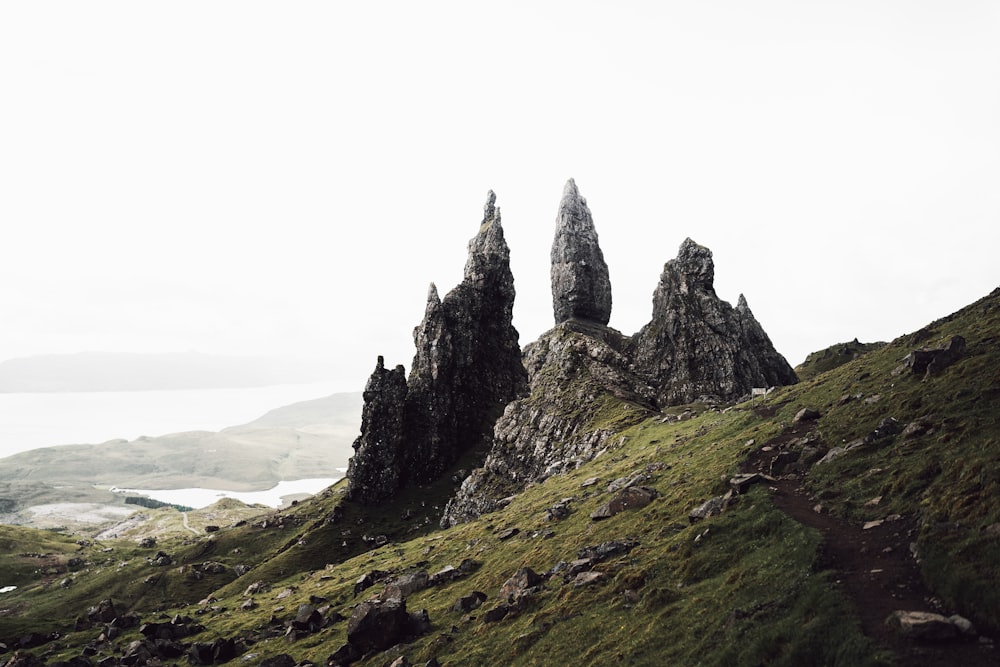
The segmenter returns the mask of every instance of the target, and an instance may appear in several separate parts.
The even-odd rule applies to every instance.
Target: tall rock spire
[[[551,276],[554,316],[556,324],[572,319],[580,319],[607,325],[610,320],[612,297],[608,268],[599,245],[593,219],[585,198],[581,196],[573,179],[569,179],[565,186],[556,222],[556,229],[551,254]]]
[[[389,498],[402,486],[432,481],[492,431],[493,423],[505,405],[527,391],[527,375],[523,366],[517,332],[511,323],[515,294],[507,247],[492,190],[488,196],[478,233],[469,242],[463,281],[441,300],[432,283],[423,320],[414,330],[415,354],[409,376],[401,390],[396,376],[388,377],[381,360],[366,392],[362,434],[355,443],[357,453],[351,462],[350,497],[371,504]],[[372,467],[390,464],[395,467],[388,473]],[[406,397],[401,405],[391,397]],[[393,448],[396,453],[384,452],[383,448]],[[383,428],[382,419],[390,424]],[[378,488],[365,488],[374,483]]]

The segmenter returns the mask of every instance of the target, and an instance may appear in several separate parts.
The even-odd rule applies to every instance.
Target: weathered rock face
[[[442,526],[456,525],[497,509],[505,497],[521,491],[528,483],[570,470],[591,459],[614,441],[617,431],[652,415],[652,388],[629,370],[630,363],[624,352],[629,339],[613,329],[576,320],[562,323],[525,348],[524,363],[529,375],[530,394],[508,405],[495,427],[492,448],[482,468],[474,470],[446,506]],[[614,419],[610,424],[607,412],[610,406]]]
[[[666,263],[654,295],[652,320],[633,337],[631,354],[638,372],[656,387],[656,401],[659,406],[682,404],[706,397],[729,400],[748,394],[753,387],[793,384],[798,380],[789,364],[775,349],[741,296],[735,309],[716,295],[714,288],[714,264],[710,250],[687,238],[680,248],[677,258]]]
[[[584,198],[580,195],[574,180],[570,179],[565,186],[557,217],[555,236],[551,252],[551,275],[554,315],[556,324],[575,318],[607,325],[610,319],[612,298],[608,268],[599,245],[591,213]]]
[[[527,375],[521,363],[521,352],[516,329],[511,325],[515,294],[508,247],[504,239],[499,210],[495,208],[495,195],[490,191],[484,212],[484,218],[478,235],[471,240],[463,281],[440,302],[429,298],[424,320],[414,333],[416,351],[410,375],[406,414],[410,431],[421,435],[413,441],[412,470],[421,480],[436,478],[465,451],[491,431],[493,423],[505,405],[527,390]]]
[[[407,484],[428,482],[439,476],[466,451],[487,436],[504,406],[527,390],[527,375],[521,362],[517,331],[511,323],[515,295],[507,248],[493,192],[489,193],[479,233],[471,240],[463,281],[441,300],[432,284],[423,321],[413,331],[416,350],[408,380],[402,380],[402,367],[386,372],[381,359],[366,389],[362,433],[354,445],[357,452],[349,467],[349,497],[369,504],[383,501]]]
[[[505,499],[531,483],[574,468],[619,442],[618,432],[663,407],[691,402],[705,396],[729,401],[749,394],[753,387],[791,384],[797,381],[793,370],[775,349],[741,296],[736,309],[718,298],[714,290],[714,265],[710,251],[688,239],[682,245],[677,259],[667,262],[654,296],[653,320],[631,339],[606,326],[610,312],[610,286],[589,210],[571,180],[564,192],[552,255],[552,288],[557,326],[524,349],[524,364],[529,374],[530,394],[509,405],[494,427],[493,446],[482,468],[472,471],[445,509],[442,526],[464,522],[503,506]]]
[[[362,433],[353,444],[356,454],[350,459],[348,471],[349,491],[352,498],[365,503],[378,503],[401,486],[405,454],[404,408],[407,391],[405,372],[401,364],[392,370],[384,369],[384,358],[379,355],[376,368],[365,387],[361,429]]]

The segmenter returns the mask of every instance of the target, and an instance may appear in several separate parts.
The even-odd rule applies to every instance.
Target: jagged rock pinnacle
[[[595,322],[606,326],[610,320],[612,297],[608,268],[599,245],[592,217],[585,198],[581,196],[573,179],[569,179],[565,186],[556,222],[556,229],[551,254],[551,274],[554,316],[556,324],[575,318]]]
[[[365,393],[362,433],[356,442],[350,470],[350,497],[372,505],[389,498],[406,485],[432,482],[469,449],[481,441],[504,406],[527,390],[527,375],[522,363],[517,331],[511,323],[515,295],[509,257],[494,193],[490,190],[484,210],[484,218],[475,237],[469,241],[464,280],[441,299],[433,282],[429,288],[424,318],[414,330],[415,353],[408,378],[385,371],[381,359]]]
[[[487,201],[484,207],[484,213],[483,224],[485,224],[496,216],[498,216],[498,212],[495,207],[496,196],[493,190],[489,190],[487,196]]]
[[[484,288],[491,275],[497,277],[507,284],[513,295],[513,277],[506,278],[510,273],[509,267],[510,253],[504,237],[501,221],[500,208],[495,206],[496,194],[490,189],[484,209],[484,217],[477,235],[468,242],[468,257],[464,271],[464,284],[480,289]]]
[[[798,379],[787,361],[778,353],[750,310],[742,294],[736,308],[718,298],[714,288],[714,264],[711,251],[688,238],[681,245],[676,258],[666,263],[653,297],[652,321],[633,337],[633,354],[636,368],[657,388],[657,404],[663,406],[685,403],[707,396],[728,400],[748,394],[753,387],[794,384]]]

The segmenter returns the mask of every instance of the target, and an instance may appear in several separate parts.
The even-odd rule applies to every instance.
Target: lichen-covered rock
[[[790,365],[775,349],[741,295],[736,309],[717,296],[714,289],[714,264],[710,250],[687,238],[680,248],[677,258],[666,263],[654,295],[652,320],[633,337],[633,356],[636,367],[656,388],[656,402],[660,406],[688,403],[703,397],[730,400],[749,394],[752,388],[792,384],[798,381]]]
[[[565,186],[557,217],[555,236],[551,252],[551,276],[554,316],[556,325],[572,318],[587,320],[606,326],[610,320],[612,297],[608,268],[600,248],[592,216],[586,201],[580,194],[574,180],[570,179]]]
[[[436,479],[465,452],[490,434],[496,416],[504,406],[527,390],[527,375],[522,364],[517,332],[512,323],[514,288],[509,256],[493,191],[489,192],[479,233],[469,242],[469,253],[462,282],[441,300],[433,283],[429,292],[424,318],[414,331],[415,354],[408,380],[404,378],[402,366],[387,372],[381,358],[365,392],[362,432],[355,444],[356,454],[351,460],[348,473],[350,498],[369,504],[385,501],[407,484],[425,483]]]

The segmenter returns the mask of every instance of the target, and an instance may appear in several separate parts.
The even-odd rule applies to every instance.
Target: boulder
[[[382,651],[401,642],[408,636],[410,628],[410,617],[406,609],[405,601],[390,599],[382,601],[365,601],[356,606],[348,622],[347,633],[348,642],[362,655],[370,651]]]
[[[604,573],[596,571],[584,571],[577,574],[573,581],[573,585],[576,587],[580,587],[590,585],[596,583],[605,577]]]
[[[728,499],[724,496],[718,496],[710,499],[689,512],[689,522],[693,524],[714,515],[720,514],[725,509]]]
[[[413,593],[424,589],[429,586],[429,577],[427,572],[422,570],[413,573],[402,575],[387,585],[382,596],[383,599],[394,599],[403,600]]]
[[[484,603],[488,597],[485,593],[478,591],[474,591],[471,593],[461,597],[451,606],[452,610],[462,612],[468,612],[476,609]]]
[[[893,374],[899,374],[908,370],[913,374],[928,377],[938,374],[961,358],[966,350],[966,340],[961,335],[956,335],[940,346],[933,348],[923,348],[912,351],[904,359],[902,365],[895,370]]]
[[[619,491],[612,499],[598,507],[589,517],[594,520],[599,520],[609,518],[625,510],[636,509],[644,507],[650,503],[658,496],[658,492],[650,487],[638,486],[630,486]]]
[[[295,618],[291,621],[290,626],[296,630],[307,634],[316,632],[325,626],[325,621],[321,613],[312,604],[303,604],[298,607]]]
[[[912,639],[927,640],[946,640],[956,637],[959,633],[958,628],[945,616],[930,612],[897,610],[890,615],[886,623],[896,628],[902,635]]]
[[[378,582],[383,580],[389,576],[388,572],[378,570],[374,570],[363,575],[355,582],[353,590],[354,598],[361,592],[373,586]]]
[[[613,540],[604,542],[598,545],[585,547],[578,550],[577,555],[578,559],[588,559],[594,563],[601,562],[615,556],[626,554],[639,545],[638,541],[625,539],[627,540]]]
[[[867,434],[864,439],[866,444],[870,444],[890,437],[900,433],[903,429],[895,418],[888,417],[881,420],[874,430]]]
[[[759,473],[748,473],[737,475],[730,479],[729,483],[735,495],[741,495],[746,493],[751,486],[768,481],[767,478]]]
[[[810,408],[803,408],[797,412],[793,419],[793,423],[800,423],[808,421],[815,421],[821,417],[821,413],[814,409]]]
[[[535,593],[544,581],[542,577],[530,568],[526,567],[522,567],[503,584],[499,592],[499,599],[510,602],[514,602],[522,598]]]
[[[97,605],[89,608],[86,615],[88,620],[95,623],[108,623],[114,620],[117,616],[113,601],[110,599],[101,600]]]

